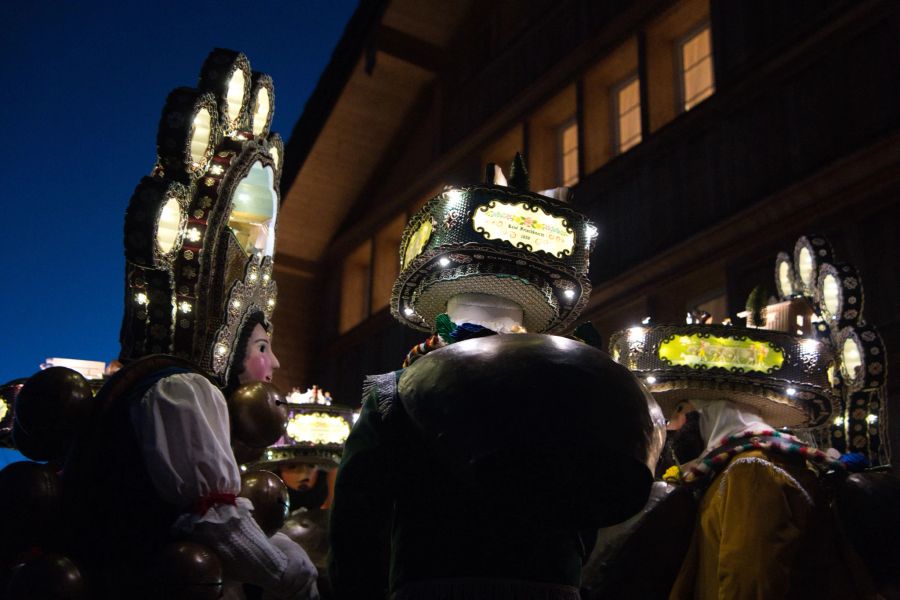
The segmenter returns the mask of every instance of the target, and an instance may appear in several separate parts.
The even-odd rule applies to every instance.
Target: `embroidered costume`
[[[63,472],[66,513],[70,522],[69,549],[85,567],[96,597],[137,597],[173,593],[156,575],[161,547],[174,539],[203,543],[219,557],[226,580],[255,584],[275,598],[317,598],[315,569],[304,550],[281,533],[268,538],[252,518],[253,503],[240,497],[241,477],[231,446],[233,429],[222,387],[232,390],[241,381],[246,349],[259,345],[255,352],[269,352],[267,331],[277,292],[272,273],[282,144],[277,134],[269,133],[273,107],[271,78],[253,71],[242,53],[219,49],[210,53],[201,72],[199,89],[179,88],[169,95],[159,128],[157,164],[152,175],[141,180],[131,200],[125,222],[126,286],[121,359],[125,365],[98,394],[98,412],[73,449]],[[269,380],[278,360],[264,355]],[[253,340],[254,331],[261,331],[264,339]]]

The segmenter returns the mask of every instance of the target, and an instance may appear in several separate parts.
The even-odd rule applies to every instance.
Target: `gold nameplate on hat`
[[[674,365],[686,366],[699,369],[716,367],[747,372],[771,373],[782,367],[784,356],[782,349],[768,342],[749,339],[738,339],[692,334],[690,335],[678,335],[661,343],[658,352],[660,359]]]
[[[344,444],[350,432],[349,423],[344,418],[319,412],[300,413],[293,416],[288,422],[286,430],[287,435],[297,442],[315,444]]]
[[[537,206],[532,206],[524,202],[512,204],[492,200],[485,205],[478,207],[474,212],[472,220],[475,231],[484,235],[486,239],[497,239],[506,241],[517,247],[532,252],[543,251],[560,258],[571,255],[575,245],[575,234],[571,227],[567,227],[565,218],[553,216]]]
[[[409,264],[415,257],[419,255],[430,239],[433,231],[433,224],[431,219],[425,219],[417,229],[408,242],[401,267],[402,268]]]

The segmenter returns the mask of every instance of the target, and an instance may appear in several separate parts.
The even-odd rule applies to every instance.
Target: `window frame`
[[[623,154],[638,145],[643,141],[643,128],[642,115],[643,107],[641,103],[640,92],[641,81],[639,72],[635,71],[630,75],[621,80],[610,87],[610,98],[612,126],[611,129],[613,133],[611,137],[612,144],[613,156],[617,156]],[[623,150],[622,145],[620,124],[621,116],[619,109],[619,93],[626,87],[635,82],[638,84],[638,104],[637,104],[639,127],[640,128],[638,141]]]
[[[676,114],[688,112],[715,94],[716,89],[712,32],[711,22],[708,20],[699,23],[675,40],[675,51],[673,55],[675,63],[676,82],[678,91],[676,99]],[[709,95],[697,101],[690,108],[686,107],[685,71],[683,58],[685,45],[705,30],[709,31],[709,51],[710,71],[711,91]]]
[[[579,133],[578,128],[579,126],[577,116],[573,116],[559,124],[556,128],[556,135],[557,179],[557,184],[561,187],[575,187],[581,180],[581,175],[579,166],[580,152],[581,151],[578,137]],[[575,126],[575,145],[574,149],[575,157],[575,179],[573,183],[569,184],[565,183],[565,168],[564,134],[571,126]]]

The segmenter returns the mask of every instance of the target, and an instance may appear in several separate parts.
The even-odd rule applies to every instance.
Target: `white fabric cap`
[[[750,430],[773,429],[770,425],[766,424],[758,415],[752,412],[745,406],[738,407],[735,403],[725,400],[699,400],[690,400],[700,414],[700,434],[707,444],[704,455],[719,446],[724,437]]]
[[[523,310],[521,306],[506,298],[482,293],[465,293],[455,295],[447,301],[447,314],[451,321],[456,324],[469,323],[482,326],[498,333],[508,333],[517,327],[521,327],[523,320]]]

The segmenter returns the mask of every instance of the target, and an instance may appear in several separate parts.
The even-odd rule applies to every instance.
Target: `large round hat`
[[[296,389],[286,397],[288,415],[285,433],[276,443],[268,447],[259,460],[246,466],[254,470],[263,469],[270,469],[280,464],[298,462],[320,465],[326,467],[337,467],[340,462],[344,446],[354,421],[354,413],[351,408],[333,403],[331,395],[314,385],[304,393]]]
[[[635,327],[615,333],[610,339],[610,352],[615,360],[624,365],[641,378],[654,395],[666,415],[670,415],[676,404],[684,400],[727,400],[750,407],[772,427],[816,427],[827,423],[835,410],[829,375],[834,366],[832,350],[820,341],[776,331],[713,325]]]
[[[446,311],[448,300],[457,294],[478,293],[509,299],[523,309],[523,325],[529,332],[546,333],[561,331],[571,325],[588,301],[591,287],[588,277],[589,257],[596,238],[596,229],[586,218],[560,199],[529,191],[522,155],[517,155],[508,183],[501,175],[489,175],[489,183],[460,188],[449,187],[433,198],[410,220],[403,234],[400,247],[401,271],[392,291],[391,312],[401,323],[423,331],[433,330],[436,317]]]

